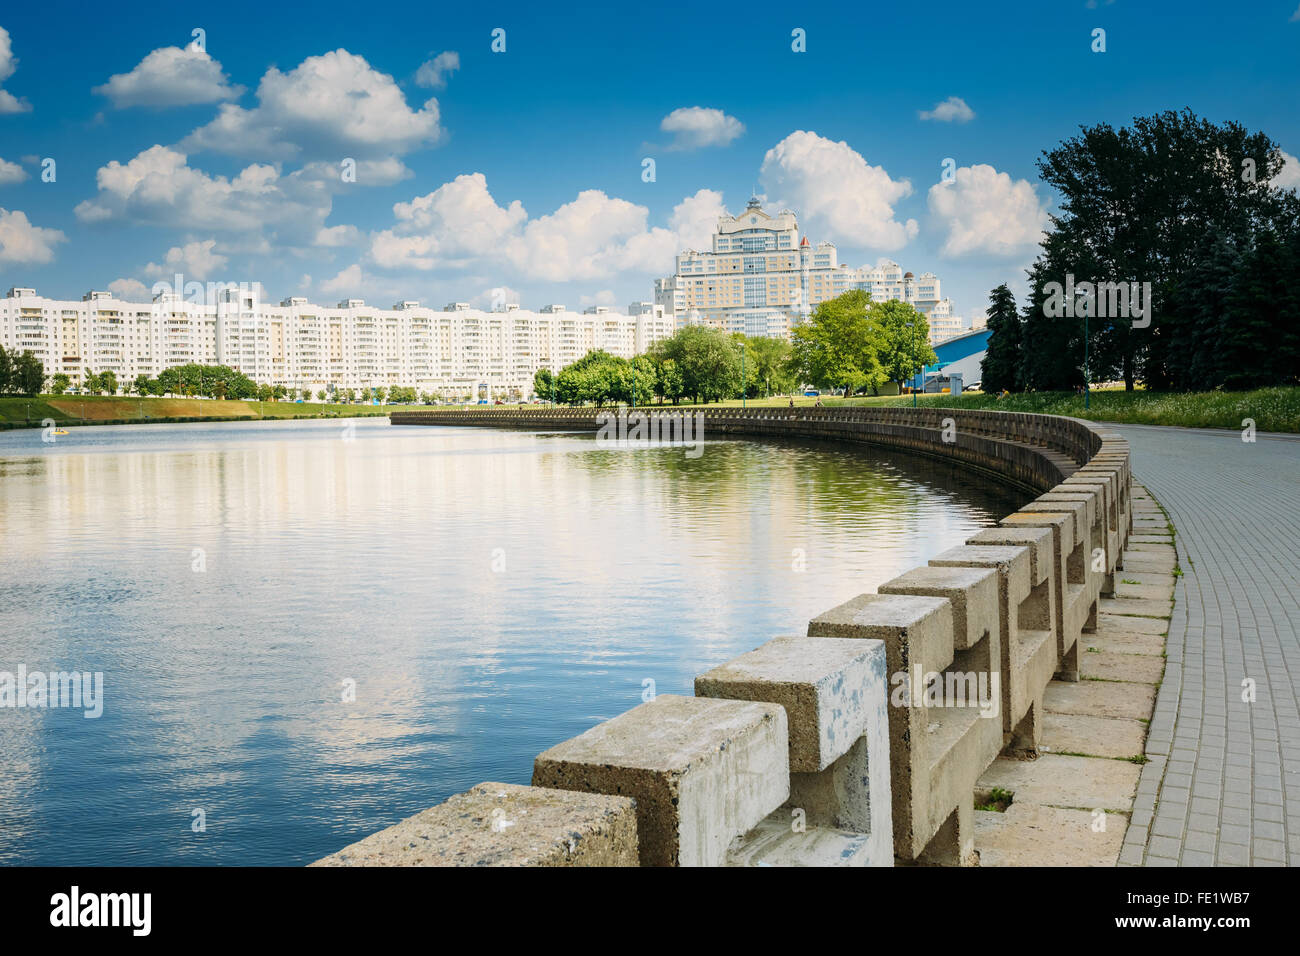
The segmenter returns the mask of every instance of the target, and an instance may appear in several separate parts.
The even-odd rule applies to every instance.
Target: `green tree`
[[[790,390],[794,384],[788,369],[789,362],[792,354],[790,345],[785,339],[759,336],[747,339],[748,355],[748,363],[753,367],[753,378],[758,385],[762,396],[767,397],[775,393]]]
[[[66,393],[71,384],[71,377],[65,373],[58,373],[53,376],[51,388],[53,394],[62,395]]]
[[[1088,318],[1088,365],[1093,377],[1121,376],[1130,390],[1139,377],[1151,388],[1186,387],[1194,364],[1187,356],[1201,345],[1190,338],[1203,321],[1188,308],[1188,291],[1202,265],[1196,254],[1210,231],[1243,249],[1257,234],[1290,217],[1294,196],[1271,186],[1284,164],[1278,145],[1263,133],[1252,133],[1233,121],[1218,126],[1186,110],[1135,118],[1130,126],[1114,129],[1108,123],[1082,129],[1079,135],[1044,153],[1038,164],[1041,180],[1057,193],[1060,214],[1051,216],[1053,230],[1045,237],[1038,261],[1035,307],[1043,282],[1065,283],[1069,274],[1077,282],[1150,282],[1153,299],[1149,326],[1122,316]],[[1068,344],[1073,365],[1083,366],[1083,319],[1077,315],[1051,320],[1072,328],[1059,334],[1026,322],[1026,345],[1038,349],[1043,343]],[[1082,374],[1036,375],[1056,387]],[[1293,317],[1270,312],[1273,323],[1293,323]],[[1254,162],[1255,176],[1243,176],[1243,159]]]
[[[824,388],[844,387],[848,396],[863,388],[875,389],[889,379],[877,358],[877,338],[880,332],[868,319],[869,295],[861,290],[853,290],[818,305],[807,321],[795,327],[792,337],[790,368],[802,381]]]
[[[650,354],[652,361],[660,363],[672,361],[681,379],[682,396],[690,396],[696,403],[714,401],[738,393],[741,387],[742,345],[723,330],[706,326],[690,325],[678,330],[672,337],[656,343]]]
[[[41,393],[45,385],[46,377],[43,364],[37,356],[30,350],[26,350],[14,361],[11,385],[11,389],[21,395],[28,396],[34,396]]]
[[[991,291],[987,316],[989,335],[986,353],[981,366],[982,389],[985,393],[998,394],[1003,391],[1018,392],[1023,390],[1023,380],[1021,374],[1021,352],[1022,346],[1021,323],[1014,296],[1005,282]]]
[[[12,355],[0,345],[0,395],[8,394],[13,384],[14,366]]]
[[[1046,306],[1049,297],[1044,288],[1043,263],[1039,261],[1029,268],[1030,296],[1023,306],[1021,327],[1022,339],[1020,375],[1025,389],[1034,391],[1071,390],[1084,384],[1082,365],[1082,324],[1051,316]]]
[[[556,377],[549,368],[540,368],[535,373],[533,386],[535,395],[540,398],[551,399]]]
[[[116,374],[111,370],[104,370],[99,376],[102,387],[105,393],[111,396],[116,394],[118,390],[118,384]]]
[[[908,303],[896,300],[879,303],[872,303],[866,315],[878,334],[874,336],[876,357],[887,380],[897,383],[901,387],[904,381],[920,372],[924,366],[937,364],[937,358],[928,340],[928,322],[925,316]]]

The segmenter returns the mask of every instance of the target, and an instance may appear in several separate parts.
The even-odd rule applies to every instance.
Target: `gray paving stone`
[[[1145,863],[1152,866],[1175,858],[1188,866],[1202,860],[1209,816],[1219,816],[1220,832],[1215,858],[1220,865],[1280,863],[1300,852],[1300,840],[1288,837],[1288,829],[1300,826],[1300,792],[1287,792],[1287,782],[1300,791],[1300,682],[1291,677],[1300,673],[1300,578],[1294,571],[1300,564],[1300,473],[1297,442],[1284,436],[1243,443],[1236,432],[1136,426],[1114,426],[1130,443],[1134,481],[1141,481],[1166,511],[1177,532],[1174,543],[1183,575],[1175,578],[1175,595],[1166,648],[1166,669],[1149,727],[1148,757],[1160,746],[1173,757],[1156,793],[1154,820],[1161,821],[1167,800],[1180,816],[1186,801],[1189,774],[1195,824],[1182,839],[1182,854],[1154,841],[1172,839],[1151,833]],[[1135,486],[1133,499],[1135,535],[1160,534],[1164,517],[1147,513],[1140,492]],[[1255,680],[1255,701],[1242,702],[1242,679]],[[1137,566],[1153,560],[1143,555],[1130,570],[1144,575],[1156,573]],[[1138,794],[1149,791],[1146,765]],[[1132,543],[1154,548],[1159,543],[1131,538]]]

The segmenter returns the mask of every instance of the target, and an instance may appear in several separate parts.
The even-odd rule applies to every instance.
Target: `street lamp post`
[[[1090,409],[1090,377],[1088,369],[1089,324],[1089,313],[1086,309],[1084,313],[1085,325],[1084,350],[1084,359],[1083,368],[1085,379],[1084,387],[1085,391],[1085,409]]]
[[[746,364],[745,364],[747,348],[746,343],[742,340],[742,408],[746,408],[747,390]]]

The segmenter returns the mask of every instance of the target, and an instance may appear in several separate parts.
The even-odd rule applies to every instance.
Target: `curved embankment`
[[[599,441],[679,440],[693,457],[716,435],[810,438],[867,442],[963,463],[1038,492],[1036,500],[954,549],[811,620],[805,637],[779,637],[696,678],[694,697],[661,695],[537,756],[530,787],[486,782],[320,861],[316,865],[673,865],[967,863],[975,861],[973,794],[978,776],[1002,753],[1033,752],[1039,747],[1047,682],[1078,679],[1080,634],[1095,630],[1099,597],[1109,593],[1131,524],[1128,445],[1122,438],[1094,424],[1055,416],[937,408],[693,410],[657,408],[632,410],[501,408],[393,413],[394,425],[451,425],[594,431]]]

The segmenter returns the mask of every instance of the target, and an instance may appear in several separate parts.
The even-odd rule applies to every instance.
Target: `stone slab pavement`
[[[1180,571],[1166,648],[1167,664],[1151,722],[1133,816],[1119,859],[1120,865],[1300,865],[1300,436],[1257,433],[1255,442],[1245,442],[1238,431],[1115,425],[1130,443],[1134,478],[1146,486],[1173,522]]]

